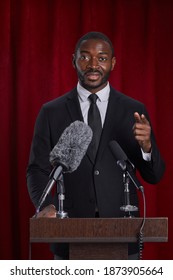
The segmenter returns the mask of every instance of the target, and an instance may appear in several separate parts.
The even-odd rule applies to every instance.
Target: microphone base
[[[68,213],[63,211],[58,211],[56,215],[56,217],[61,219],[68,218]]]
[[[138,207],[131,205],[124,205],[120,207],[120,210],[126,212],[131,212],[138,211]]]

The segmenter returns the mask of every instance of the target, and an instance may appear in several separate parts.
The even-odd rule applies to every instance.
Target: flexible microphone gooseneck
[[[111,151],[113,155],[117,161],[117,165],[124,171],[126,171],[129,177],[133,183],[136,187],[138,189],[143,192],[143,187],[136,177],[136,175],[134,173],[134,166],[128,158],[124,151],[123,150],[118,143],[114,140],[109,143],[109,144]]]

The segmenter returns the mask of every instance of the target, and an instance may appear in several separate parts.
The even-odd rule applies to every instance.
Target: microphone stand
[[[59,209],[56,215],[56,217],[61,218],[59,219],[68,218],[68,213],[64,211],[63,202],[65,199],[65,192],[64,183],[63,176],[62,173],[58,181],[57,182],[57,189],[58,199],[59,205]]]
[[[125,172],[127,171],[123,172],[123,177],[124,189],[124,193],[125,203],[124,205],[120,207],[120,210],[125,212],[127,217],[132,217],[131,212],[138,211],[138,207],[134,206],[130,204],[130,194],[129,185],[130,179],[127,172]]]
[[[121,206],[120,209],[120,210],[125,212],[127,217],[132,217],[131,212],[138,211],[138,207],[134,206],[130,204],[130,194],[129,185],[130,179],[136,187],[138,189],[142,191],[143,193],[143,188],[133,173],[133,170],[134,166],[132,166],[131,162],[127,162],[124,160],[119,160],[118,159],[117,164],[123,171],[123,175],[124,191],[125,201],[125,205]]]
[[[127,216],[127,217],[131,218],[134,216],[131,216],[131,212],[139,210],[138,209],[138,207],[131,205],[130,204],[130,197],[129,184],[130,180],[132,181],[136,188],[142,192],[143,199],[144,205],[144,215],[142,223],[138,237],[139,252],[138,257],[141,261],[142,257],[143,247],[143,229],[145,224],[146,214],[146,206],[145,197],[144,188],[140,183],[135,175],[133,171],[134,167],[132,163],[129,161],[122,160],[118,160],[117,163],[117,164],[123,171],[123,177],[124,189],[125,201],[125,205],[121,206],[120,209],[126,213],[128,213]]]

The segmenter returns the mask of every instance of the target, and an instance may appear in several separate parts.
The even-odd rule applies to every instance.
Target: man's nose
[[[90,59],[88,64],[87,67],[90,68],[95,69],[99,68],[99,63],[97,58],[95,57],[91,57],[91,59]]]

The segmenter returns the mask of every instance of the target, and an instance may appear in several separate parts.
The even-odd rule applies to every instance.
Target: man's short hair
[[[104,34],[100,32],[93,32],[95,31],[87,33],[80,38],[77,43],[75,49],[75,56],[77,52],[81,45],[83,41],[91,39],[98,40],[96,39],[102,40],[106,42],[110,45],[112,52],[112,58],[114,55],[114,48],[112,43],[110,39]]]

